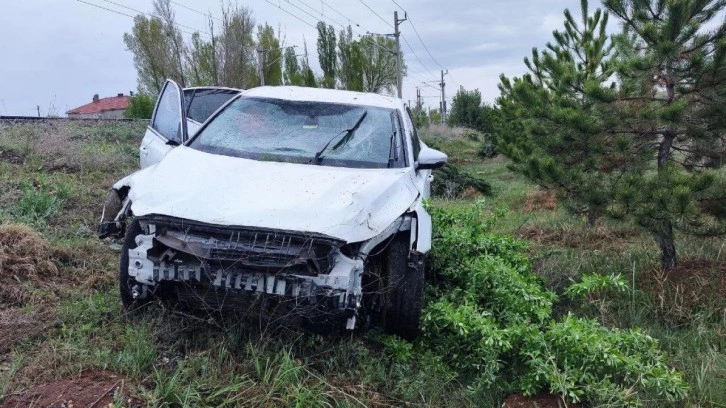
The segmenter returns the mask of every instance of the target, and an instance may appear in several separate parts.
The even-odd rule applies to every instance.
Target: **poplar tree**
[[[295,85],[299,86],[303,85],[303,81],[300,64],[294,47],[290,46],[285,48],[284,55],[284,79],[285,85]]]
[[[363,91],[363,57],[360,44],[353,40],[353,35],[351,26],[347,26],[347,30],[341,30],[338,39],[338,54],[337,77],[341,87],[346,90],[359,91]]]
[[[270,25],[266,23],[258,27],[258,46],[262,48],[265,56],[264,60],[263,73],[266,85],[274,86],[281,85],[283,81],[282,74],[282,50],[278,39],[275,34],[274,28]]]
[[[321,86],[327,88],[335,88],[337,65],[336,40],[335,30],[331,25],[327,25],[322,21],[317,23],[318,36],[317,39],[317,47],[319,63],[323,74]]]

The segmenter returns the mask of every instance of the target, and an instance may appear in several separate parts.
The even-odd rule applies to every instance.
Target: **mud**
[[[79,377],[59,380],[35,386],[21,393],[12,394],[1,404],[0,408],[42,407],[57,408],[83,408],[106,407],[115,402],[123,402],[124,407],[142,407],[141,401],[129,396],[130,384],[126,378],[113,372],[102,370],[85,371]]]

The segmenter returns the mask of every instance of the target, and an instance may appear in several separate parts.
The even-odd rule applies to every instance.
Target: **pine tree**
[[[481,92],[477,89],[470,91],[460,88],[453,98],[451,108],[448,117],[449,124],[456,126],[461,126],[466,127],[484,132],[490,132],[490,127],[489,119],[486,117],[490,107],[482,103],[482,99]]]
[[[612,133],[628,141],[632,160],[639,161],[628,167],[645,171],[628,173],[615,192],[615,202],[611,209],[614,215],[629,218],[651,231],[660,245],[662,266],[667,269],[676,266],[675,230],[694,235],[722,235],[726,232],[726,175],[723,170],[726,160],[726,140],[723,111],[726,82],[726,22],[717,14],[726,8],[726,1],[690,0],[605,0],[604,5],[623,21],[624,32],[617,38],[618,49],[623,57],[618,74],[620,88],[613,113]],[[707,27],[719,19],[713,30]]]
[[[622,168],[609,162],[620,157],[607,133],[607,125],[602,107],[604,102],[613,100],[613,44],[606,31],[608,15],[599,9],[589,16],[587,0],[581,0],[581,21],[577,22],[569,10],[565,10],[564,31],[553,31],[554,43],[548,43],[546,51],[533,50],[531,59],[526,58],[525,63],[531,73],[512,80],[502,76],[500,87],[502,95],[498,101],[500,120],[494,122],[498,149],[513,160],[515,168],[540,185],[556,192],[561,201],[574,213],[587,213],[591,227],[608,205],[612,180],[616,180]]]
[[[497,134],[500,150],[512,158],[516,168],[540,184],[553,189],[572,207],[586,209],[592,217],[600,214],[633,222],[650,232],[659,244],[663,269],[676,267],[675,231],[700,236],[726,234],[726,139],[721,111],[726,93],[726,29],[723,21],[710,31],[715,16],[726,7],[726,1],[684,0],[604,0],[608,11],[621,20],[623,32],[611,43],[605,31],[607,15],[597,10],[592,17],[587,14],[587,2],[582,0],[582,24],[578,25],[566,10],[565,31],[554,33],[555,42],[544,52],[533,51],[532,59],[525,61],[531,73],[512,80],[502,77]]]

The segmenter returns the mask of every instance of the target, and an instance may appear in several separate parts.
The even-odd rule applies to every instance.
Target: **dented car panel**
[[[265,156],[241,154],[225,145],[222,154],[209,152],[194,143],[196,137],[208,138],[217,121],[245,127],[239,115],[224,110],[256,108],[237,98],[214,114],[188,142],[170,150],[159,162],[142,169],[116,182],[105,201],[98,236],[123,236],[129,217],[134,216],[121,255],[121,289],[123,302],[147,299],[162,286],[173,285],[178,298],[195,300],[203,306],[223,299],[265,295],[290,300],[296,306],[320,308],[343,315],[347,329],[353,329],[364,301],[363,285],[372,257],[380,255],[398,237],[405,236],[408,261],[401,265],[417,276],[422,276],[422,255],[431,249],[431,218],[422,203],[428,197],[431,169],[444,163],[446,156],[425,146],[418,140],[402,101],[377,95],[286,87],[253,89],[247,94],[276,102],[265,105],[267,110],[282,106],[281,115],[301,109],[311,114],[297,131],[309,135],[320,134],[308,161],[265,160]],[[360,161],[358,155],[346,156],[344,149],[361,149],[378,152],[378,161]],[[337,132],[324,133],[323,125],[340,118]],[[285,151],[300,152],[300,139],[289,145]],[[363,135],[351,142],[363,122]],[[279,136],[283,142],[293,136],[283,131]],[[409,289],[395,287],[405,299]],[[212,293],[212,299],[199,296],[199,292]],[[366,144],[366,133],[377,140]],[[347,167],[347,157],[353,157],[353,167]],[[370,115],[367,106],[377,107]],[[279,100],[296,101],[287,105]],[[422,296],[421,286],[414,291]]]
[[[349,242],[360,242],[376,236],[411,207],[421,194],[412,182],[412,171],[408,169],[395,169],[377,170],[336,168],[261,161],[221,156],[202,152],[180,145],[169,153],[167,158],[158,164],[121,180],[114,185],[115,190],[128,188],[132,212],[137,216],[159,214],[220,225],[235,225],[304,231],[328,235]],[[178,175],[188,173],[189,163],[194,163],[194,172],[182,178]],[[171,180],[162,183],[156,180]]]

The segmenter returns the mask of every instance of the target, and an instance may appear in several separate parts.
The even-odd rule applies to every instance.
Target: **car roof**
[[[262,86],[249,89],[242,92],[243,96],[270,98],[297,101],[310,101],[347,104],[379,107],[393,109],[399,108],[401,104],[401,100],[397,98],[372,93],[368,93],[340,90],[291,86]]]

